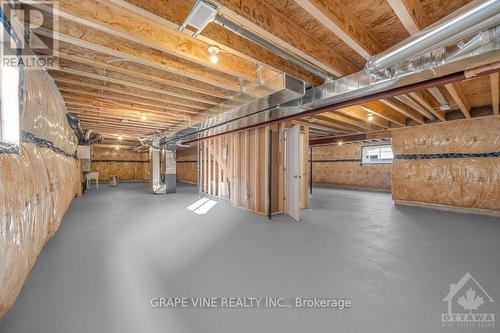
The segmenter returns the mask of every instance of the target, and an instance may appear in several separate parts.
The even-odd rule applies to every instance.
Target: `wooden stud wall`
[[[285,129],[293,124],[289,123],[269,126],[238,133],[234,133],[206,140],[200,143],[200,161],[199,165],[201,178],[200,185],[203,193],[230,200],[234,206],[255,212],[264,215],[268,212],[269,195],[268,191],[269,167],[269,140],[272,140],[272,180],[271,202],[273,214],[284,213],[284,164],[285,160],[284,145]],[[303,138],[304,165],[302,169],[301,199],[300,208],[308,208],[308,187],[309,167],[308,163],[309,135],[307,126],[302,126]],[[272,133],[272,139],[270,135],[270,129]]]

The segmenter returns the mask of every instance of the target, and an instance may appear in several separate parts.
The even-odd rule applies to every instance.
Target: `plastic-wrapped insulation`
[[[500,211],[500,139],[500,118],[493,116],[429,124],[422,126],[392,130],[392,142],[395,159],[393,165],[393,199],[398,201],[440,205],[465,208]]]

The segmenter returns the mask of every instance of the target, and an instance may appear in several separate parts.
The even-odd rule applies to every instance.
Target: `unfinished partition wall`
[[[176,164],[177,172],[177,180],[183,182],[194,184],[197,184],[198,178],[198,144],[188,148],[177,148],[176,153],[176,158],[177,166]]]
[[[99,181],[109,181],[111,176],[117,176],[119,180],[126,181],[149,181],[149,154],[146,152],[142,153],[134,151],[132,148],[121,148],[117,150],[113,147],[103,147],[95,144],[92,148],[92,157],[91,170],[94,172],[99,172]]]
[[[237,207],[249,210],[262,215],[268,214],[269,195],[271,198],[271,210],[272,214],[284,213],[284,188],[285,130],[292,124],[280,124],[255,129],[243,132],[230,134],[202,141],[200,145],[200,164],[201,186],[203,193],[231,200],[232,204]],[[303,174],[301,188],[301,208],[306,208],[308,204],[307,199],[308,169],[307,158],[303,158]],[[302,127],[303,152],[307,153],[308,145],[308,128]],[[269,193],[269,172],[271,172],[271,190]],[[270,152],[270,142],[273,146]]]
[[[22,141],[19,152],[0,152],[0,200],[2,209],[0,215],[0,319],[11,308],[44,244],[58,229],[63,216],[73,197],[81,193],[81,175],[78,162],[74,156],[76,149],[76,138],[67,121],[64,103],[50,77],[40,70],[25,70],[24,103],[20,124],[22,132]]]
[[[340,145],[336,143],[322,146],[312,146],[312,158],[313,166],[312,177],[314,185],[333,186],[352,188],[361,188],[387,190],[391,189],[392,164],[362,164],[362,148],[373,144],[352,143]]]
[[[417,127],[392,130],[393,149],[395,156],[393,168],[393,199],[398,203],[445,206],[487,212],[500,212],[500,117],[496,116],[479,118],[435,123]]]

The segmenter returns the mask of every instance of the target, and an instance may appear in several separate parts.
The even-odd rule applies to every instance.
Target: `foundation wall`
[[[341,145],[335,144],[320,146],[313,146],[312,150],[313,170],[312,174],[313,184],[318,185],[344,187],[391,190],[392,164],[362,164],[362,147],[368,144],[353,143]]]
[[[64,103],[51,78],[41,70],[25,70],[24,75],[24,105],[20,119],[21,138],[22,142],[18,153],[0,152],[0,319],[4,316],[13,305],[28,275],[45,243],[55,234],[59,227],[65,212],[75,195],[81,195],[81,174],[80,163],[74,158],[77,140],[67,121]]]
[[[487,117],[430,124],[422,126],[403,129],[392,130],[393,149],[395,154],[395,158],[393,170],[393,199],[397,202],[404,202],[420,204],[428,204],[476,210],[500,211],[500,117],[496,116]]]
[[[99,181],[109,181],[111,176],[117,176],[120,181],[148,181],[150,173],[149,160],[149,153],[138,153],[131,149],[125,149],[115,150],[114,148],[100,147],[97,145],[92,146],[91,169],[94,172],[99,172]]]

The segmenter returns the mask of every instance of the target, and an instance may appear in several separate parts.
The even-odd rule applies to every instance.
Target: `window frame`
[[[24,70],[22,62],[22,42],[18,37],[15,30],[9,21],[4,17],[2,17],[3,21],[2,27],[3,31],[2,32],[3,36],[10,37],[9,41],[2,41],[3,45],[0,45],[0,53],[2,56],[2,61],[0,71],[0,149],[9,151],[18,152],[21,142],[21,128],[20,126],[24,93]],[[5,73],[12,73],[12,68],[4,65],[3,55],[16,56],[18,60],[16,69],[17,73],[17,84],[15,88],[16,92],[9,89],[10,95],[15,96],[14,102],[17,102],[17,108],[11,110],[6,117],[7,112],[4,111],[4,105],[9,105],[13,103],[4,103],[4,91],[2,88],[4,85],[4,77]],[[5,127],[4,123],[5,119],[12,119],[16,110],[17,110],[17,121],[13,121],[13,124],[7,124],[17,128],[18,134],[16,138],[7,138],[5,132]],[[11,45],[16,45],[16,49],[12,49],[11,51],[7,51],[3,46],[7,43],[11,43]],[[6,67],[10,69],[9,71],[5,71]]]
[[[393,164],[394,158],[394,155],[392,151],[392,145],[390,144],[385,144],[383,145],[372,145],[362,146],[361,149],[361,164],[364,165],[376,165],[378,164],[389,165]],[[370,162],[365,159],[365,149],[374,149],[376,148],[380,148],[378,149],[386,148],[390,148],[393,156],[390,160],[388,158],[386,161],[379,159],[378,158],[376,162]],[[380,158],[381,153],[381,149],[379,155]]]

